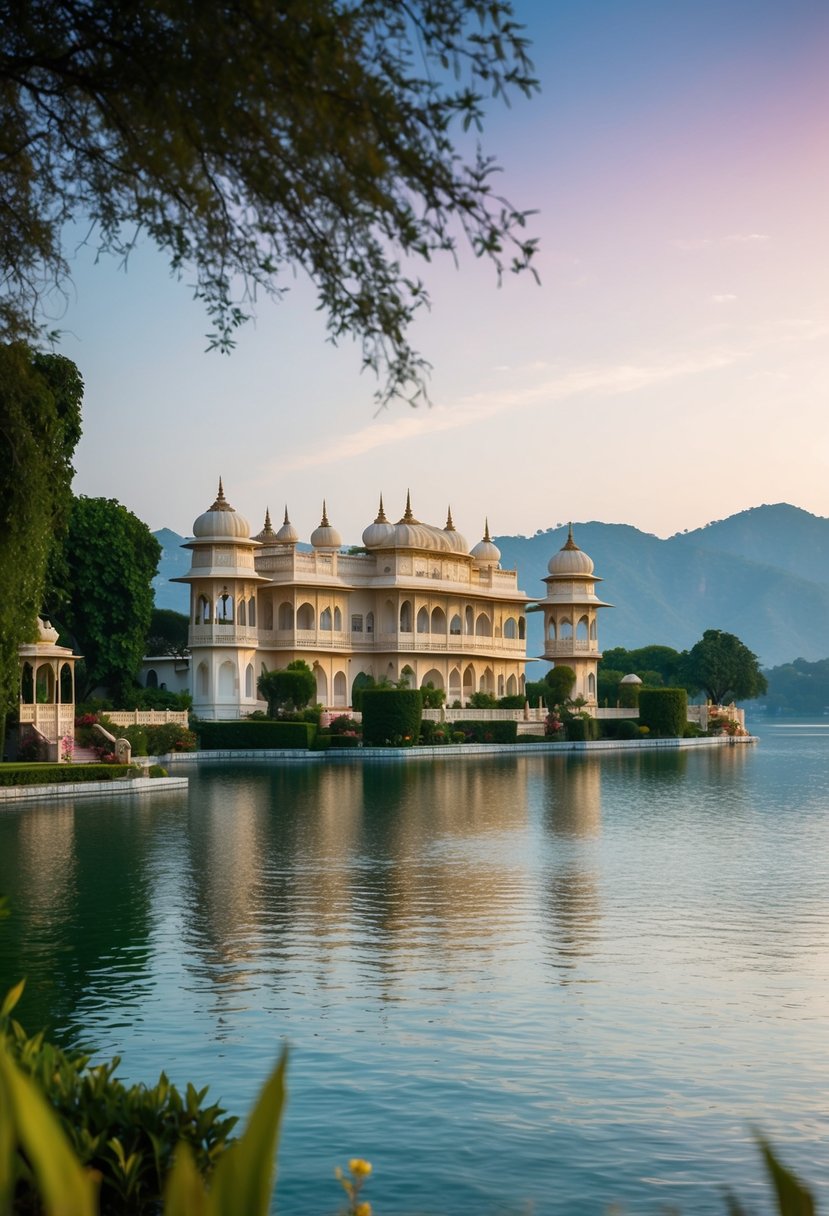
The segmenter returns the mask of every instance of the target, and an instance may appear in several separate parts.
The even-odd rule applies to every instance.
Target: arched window
[[[474,632],[474,616],[472,607],[468,606],[465,611],[465,634],[471,634]]]
[[[525,619],[521,617],[518,622],[518,636],[520,640],[524,640],[526,633],[526,624]]]
[[[264,600],[263,607],[263,626],[264,630],[269,631],[273,630],[274,615],[272,598],[269,596]]]
[[[556,621],[551,617],[549,621],[547,635],[549,640],[556,640],[557,636]]]
[[[435,689],[444,689],[444,679],[442,675],[438,670],[433,668],[428,671],[421,679],[421,688],[430,685]]]
[[[216,609],[215,614],[217,623],[229,623],[233,622],[234,608],[233,596],[225,589],[216,599]]]
[[[404,681],[407,687],[412,687],[413,683],[414,671],[410,665],[406,664],[401,670],[401,681]]]
[[[197,693],[201,698],[206,698],[208,694],[208,667],[206,662],[201,662],[198,667],[196,675],[196,681]]]
[[[74,700],[73,675],[70,663],[63,663],[60,670],[60,702],[65,705],[72,704]]]
[[[590,640],[597,640],[597,622],[595,618],[590,622]]]
[[[313,630],[315,625],[315,614],[313,606],[309,603],[305,601],[298,609],[296,615],[296,623],[297,629],[304,630]]]
[[[475,692],[475,675],[474,668],[470,663],[464,671],[463,676],[463,697],[465,701]]]
[[[570,640],[573,636],[573,626],[570,618],[563,618],[559,623],[559,637],[563,640]]]
[[[449,701],[460,700],[461,692],[461,678],[459,668],[453,667],[450,671],[449,675],[448,694]]]
[[[290,602],[284,601],[279,605],[278,612],[278,629],[289,631],[293,629],[294,625],[294,613],[293,606]],[[310,615],[310,625],[301,625],[299,619],[299,613],[297,621],[298,627],[305,628],[313,628],[313,608],[308,604],[301,606],[309,611]]]
[[[21,675],[21,700],[23,704],[34,704],[34,684],[33,669],[31,663],[24,663]]]
[[[236,672],[233,664],[229,660],[222,663],[219,669],[218,676],[218,693],[219,699],[228,700],[233,699],[235,693],[236,679]]]
[[[256,627],[256,601],[255,596],[251,596],[248,603],[248,622],[250,627]]]
[[[211,621],[211,613],[210,602],[204,594],[199,596],[195,624],[209,624]]]
[[[249,663],[246,667],[245,674],[245,699],[252,699],[254,695],[254,670],[252,664]]]
[[[347,697],[347,680],[344,672],[337,672],[334,677],[333,684],[333,699],[335,707],[344,707],[348,704]]]
[[[408,633],[412,632],[412,607],[410,602],[407,600],[401,604],[400,611],[400,632]]]
[[[446,617],[444,612],[441,607],[437,607],[432,611],[431,618],[431,632],[438,634],[446,634]]]
[[[512,640],[516,639],[517,625],[515,618],[510,617],[504,622],[503,633],[504,639]]]
[[[325,631],[331,631],[332,627],[332,614],[330,608],[326,607],[321,611],[319,619],[319,629]]]
[[[589,634],[589,624],[587,616],[583,616],[578,620],[576,631],[576,639],[582,641],[587,641]]]
[[[342,615],[339,607],[335,607],[334,611],[333,626],[335,631],[340,632],[342,629]]]
[[[460,615],[456,613],[452,618],[450,624],[450,635],[455,636],[459,636],[461,633],[461,619]]]
[[[588,674],[587,686],[589,698],[595,698],[596,692],[596,680],[595,676],[592,672]]]
[[[370,612],[366,614],[365,621],[365,629],[366,633],[374,634],[374,613]]]
[[[504,689],[505,685],[504,678],[503,674],[499,674],[497,684],[498,682],[498,690],[497,695],[502,698],[505,694]]]
[[[314,667],[317,689],[317,702],[325,708],[328,704],[328,683],[326,675],[323,669],[318,664]]]
[[[152,689],[158,688],[158,676],[155,669],[149,669],[146,674],[146,687]]]
[[[492,623],[487,613],[480,613],[477,618],[475,626],[475,632],[476,636],[492,637]]]
[[[54,704],[55,700],[55,684],[54,673],[51,666],[43,665],[38,668],[36,676],[36,699],[38,704]]]
[[[484,692],[492,693],[494,688],[494,682],[492,669],[488,666],[480,678],[479,685],[479,691]]]
[[[429,614],[428,609],[424,606],[418,611],[417,618],[417,634],[429,633]]]
[[[237,621],[240,626],[245,626],[247,622],[246,601],[242,596],[238,601],[237,616]]]
[[[506,695],[511,696],[517,695],[518,690],[517,680],[515,675],[510,675],[507,680],[506,687]]]

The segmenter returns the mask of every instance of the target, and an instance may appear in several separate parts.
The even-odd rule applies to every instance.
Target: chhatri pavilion
[[[388,521],[381,501],[376,518],[364,530],[359,551],[344,551],[341,536],[328,520],[324,503],[320,523],[310,536],[310,552],[299,548],[300,537],[286,514],[282,526],[274,531],[267,511],[262,531],[251,537],[248,521],[227,502],[220,480],[216,501],[194,521],[192,537],[184,545],[192,551],[190,571],[176,581],[190,584],[190,677],[194,712],[205,719],[237,718],[263,707],[256,688],[258,675],[302,658],[315,674],[318,702],[329,708],[347,708],[358,675],[444,689],[447,703],[466,705],[474,692],[488,692],[498,697],[525,693],[526,611],[531,604],[544,613],[544,658],[571,666],[577,675],[573,694],[595,706],[598,659],[597,610],[605,605],[596,597],[592,560],[575,545],[571,531],[566,545],[549,561],[546,598],[533,601],[517,586],[517,572],[500,568],[500,553],[485,526],[483,539],[470,548],[453,523],[451,509],[443,528],[416,520],[409,499],[398,523]]]

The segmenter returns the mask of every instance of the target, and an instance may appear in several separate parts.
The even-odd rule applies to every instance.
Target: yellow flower
[[[366,1177],[372,1173],[372,1167],[370,1163],[362,1159],[354,1158],[349,1161],[349,1171],[356,1177]]]
[[[372,1210],[371,1205],[368,1201],[364,1201],[357,1204],[354,1208],[354,1216],[371,1216]]]

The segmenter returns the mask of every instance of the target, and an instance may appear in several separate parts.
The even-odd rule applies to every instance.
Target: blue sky
[[[356,541],[383,491],[389,516],[400,516],[409,487],[416,515],[441,524],[449,502],[460,530],[474,543],[488,515],[493,532],[526,534],[568,518],[626,522],[663,536],[762,502],[787,500],[823,516],[829,512],[828,254],[829,5],[815,2],[525,2],[515,6],[530,35],[542,92],[534,101],[493,108],[483,143],[503,164],[503,191],[519,206],[538,210],[532,229],[541,238],[540,287],[524,275],[497,288],[493,269],[467,255],[426,268],[434,308],[414,328],[416,344],[433,365],[430,408],[393,405],[376,416],[373,380],[360,372],[356,347],[328,345],[311,286],[298,278],[283,303],[263,302],[231,358],[203,353],[208,322],[185,282],[176,282],[152,247],[139,248],[126,270],[83,247],[73,255],[73,284],[65,307],[54,304],[62,351],[78,363],[86,382],[84,435],[77,454],[75,492],[116,497],[151,525],[185,532],[212,500],[220,473],[229,499],[259,529],[266,505],[279,518],[286,502],[303,539],[319,521],[322,499],[346,541]]]

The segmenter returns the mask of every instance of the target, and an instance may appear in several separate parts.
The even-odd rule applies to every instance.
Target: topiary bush
[[[363,735],[364,743],[368,746],[401,746],[411,745],[419,738],[422,718],[422,699],[419,689],[397,689],[365,688],[362,695]]]
[[[639,695],[639,725],[647,727],[650,734],[660,737],[683,737],[687,719],[687,691],[681,688],[641,688]]]
[[[579,742],[596,740],[599,736],[599,722],[586,714],[572,717],[564,723],[566,740]]]

